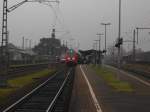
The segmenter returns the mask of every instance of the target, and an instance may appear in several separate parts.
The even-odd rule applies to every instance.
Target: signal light
[[[107,51],[108,50],[103,50],[102,53],[106,53]]]
[[[119,38],[119,44],[122,45],[123,43],[123,38]]]
[[[118,47],[119,48],[121,44],[122,46],[123,42],[123,38],[118,38],[117,43],[116,42],[115,47]]]
[[[67,60],[71,60],[70,56],[69,58],[68,56]]]
[[[119,44],[117,43],[116,42],[115,47],[119,47]]]
[[[73,53],[73,51],[74,50],[70,49],[70,53]]]

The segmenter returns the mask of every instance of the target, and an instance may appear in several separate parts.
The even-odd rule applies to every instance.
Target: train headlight
[[[75,60],[75,57],[73,57],[72,60]]]
[[[67,60],[71,60],[70,56],[69,58],[68,56]]]

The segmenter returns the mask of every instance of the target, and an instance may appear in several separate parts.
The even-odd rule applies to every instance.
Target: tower
[[[52,32],[51,37],[54,38],[55,38],[55,29],[52,29]]]
[[[0,75],[1,77],[0,86],[6,86],[7,84],[5,78],[6,73],[7,75],[9,65],[9,61],[8,46],[8,37],[7,22],[7,0],[3,0],[3,12],[2,27],[2,40],[0,52],[0,70],[1,68],[0,72],[1,70],[1,75]]]

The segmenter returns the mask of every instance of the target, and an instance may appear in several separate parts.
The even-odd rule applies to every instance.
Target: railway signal
[[[104,50],[100,53],[106,53],[107,51],[108,50]]]
[[[70,53],[73,54],[73,49],[70,49]]]
[[[115,47],[120,48],[120,47],[123,43],[123,38],[118,38],[116,43],[115,46]]]

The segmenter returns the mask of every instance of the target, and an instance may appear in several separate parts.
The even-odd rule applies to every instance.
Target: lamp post
[[[99,64],[101,64],[101,36],[104,34],[100,33],[96,35],[100,36],[99,37],[99,40],[95,40],[99,42],[99,54],[98,58],[99,60]]]
[[[97,40],[95,40],[96,42],[94,43],[95,49],[95,64],[97,65]]]
[[[106,43],[107,39],[106,41],[107,33],[107,26],[112,24],[110,23],[102,23],[100,24],[105,26],[105,49],[106,51]],[[105,51],[105,56],[106,56],[106,52]]]

